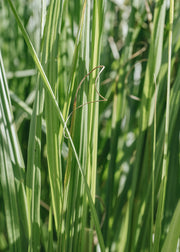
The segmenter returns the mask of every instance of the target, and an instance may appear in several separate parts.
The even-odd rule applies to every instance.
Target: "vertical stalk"
[[[96,184],[97,162],[97,148],[98,130],[99,108],[99,103],[97,102],[89,105],[88,128],[89,133],[88,138],[88,153],[87,168],[88,166],[87,173],[87,180],[89,184],[91,189],[91,193],[94,204],[95,202]],[[93,0],[93,11],[92,34],[92,42],[91,55],[90,70],[99,65],[100,58],[101,40],[103,22],[104,12],[104,0]],[[89,100],[94,101],[98,99],[98,95],[95,91],[94,82],[97,75],[97,71],[94,71],[90,79],[90,83]],[[91,221],[91,230],[89,233],[89,251],[92,251],[93,239],[93,231],[92,233],[94,222]],[[99,88],[99,80],[97,86],[97,91]]]
[[[171,68],[171,64],[172,44],[172,34],[173,24],[174,4],[174,0],[170,0],[170,11],[169,22],[170,26],[169,31],[169,36],[168,41],[169,39],[168,52],[168,67],[167,86],[167,90],[166,107],[166,111],[165,132],[165,136],[164,151],[163,158],[162,175],[160,189],[159,204],[158,202],[157,218],[155,230],[155,234],[154,251],[157,252],[159,251],[160,239],[162,230],[162,223],[164,211],[165,198],[166,192],[166,188],[168,172],[168,167],[169,155],[168,151],[169,135],[169,120],[170,100],[170,88]]]
[[[155,101],[154,118],[154,129],[153,134],[154,132],[153,137],[153,155],[152,172],[152,190],[151,195],[152,193],[151,201],[152,199],[151,212],[151,230],[150,247],[150,251],[152,251],[153,245],[153,238],[154,230],[153,232],[154,220],[154,191],[155,193],[154,184],[155,167],[156,163],[155,165],[156,157],[156,100],[157,96],[156,89],[156,79],[155,82]]]

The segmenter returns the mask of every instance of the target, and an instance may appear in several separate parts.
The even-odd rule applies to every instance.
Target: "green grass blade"
[[[4,67],[1,54],[0,52],[1,74],[1,83],[2,103],[4,108],[4,112],[7,119],[8,128],[10,129],[9,132],[10,141],[12,144],[13,151],[14,155],[15,162],[17,163],[17,169],[16,171],[20,179],[23,179],[24,173],[24,163],[17,136],[14,126],[13,122],[13,118],[11,110],[11,105],[9,92],[6,78],[5,73]]]
[[[0,45],[7,74],[0,59],[0,129],[0,224],[0,251],[69,251],[92,252],[97,251],[126,252],[179,250],[179,230],[177,222],[179,222],[180,174],[180,141],[179,137],[180,113],[180,69],[179,65],[180,39],[180,1],[166,0],[132,0],[128,1],[112,0],[43,0],[37,1],[7,0],[0,3],[1,28],[0,33]],[[100,67],[105,65],[105,71],[100,75]],[[169,14],[173,20],[173,31],[170,23]],[[172,18],[172,3],[174,7],[174,15]],[[9,78],[8,85],[5,77]]]
[[[94,224],[96,229],[99,242],[102,251],[105,251],[105,249],[101,231],[96,211],[94,205],[92,197],[83,171],[73,142],[68,129],[65,126],[65,122],[63,116],[59,107],[52,89],[50,84],[44,71],[36,53],[34,48],[28,35],[19,17],[13,4],[11,0],[8,0],[8,1],[13,12],[19,27],[21,30],[28,47],[32,57],[40,74],[42,79],[45,86],[45,88],[48,93],[54,107],[56,111],[58,117],[60,121],[66,129],[66,134],[69,139],[70,144],[74,154],[83,180],[85,185],[85,188],[88,198]]]
[[[83,4],[82,12],[80,22],[78,31],[75,43],[72,62],[69,77],[68,79],[69,87],[67,91],[67,96],[64,104],[63,111],[64,118],[67,118],[70,106],[72,99],[72,95],[75,88],[76,91],[77,86],[75,86],[76,69],[77,65],[79,52],[81,41],[83,28],[84,24],[84,20],[86,7],[86,3],[87,1],[85,0]],[[62,137],[63,133],[63,129],[61,129],[60,134],[60,140]]]
[[[99,102],[96,102],[89,105],[88,118],[88,131],[89,133],[87,147],[88,145],[87,156],[87,180],[90,186],[93,202],[95,202],[96,188],[97,163],[97,154],[98,132],[99,110]],[[91,55],[90,68],[92,69],[100,64],[101,39],[103,23],[104,19],[104,0],[98,1],[93,1],[93,11],[92,32],[92,36]],[[89,93],[88,98],[90,101],[94,101],[99,100],[99,95],[96,93],[94,83],[97,75],[97,71],[94,71],[90,77]],[[89,234],[89,241],[90,239],[89,248],[91,252],[92,248],[93,233],[92,230]],[[99,79],[97,82],[97,90],[100,90]],[[93,229],[93,224],[96,223],[91,222],[91,229]]]
[[[40,197],[41,177],[40,173],[41,163],[41,123],[43,107],[43,98],[42,83],[40,89],[39,84],[37,86],[36,95],[34,103],[32,116],[31,120],[29,137],[28,146],[28,158],[27,165],[26,186],[26,190],[28,202],[29,212],[29,222],[31,223],[30,234],[30,250],[37,251],[40,249]]]
[[[61,176],[60,166],[59,147],[60,146],[59,139],[59,120],[56,113],[57,113],[52,100],[47,91],[45,94],[45,109],[46,129],[47,147],[47,151],[48,169],[50,182],[52,203],[55,223],[56,231],[58,232],[59,223],[60,217],[60,207],[62,204],[62,187],[60,186]],[[50,81],[52,90],[55,95],[57,101],[57,78],[58,74],[57,63],[57,59],[59,32],[57,32],[61,27],[62,6],[61,5],[62,1],[51,1],[49,7],[47,15],[45,28],[47,27],[44,34],[44,47],[43,54],[42,58],[45,59],[44,69],[49,80]]]
[[[42,116],[44,105],[44,93],[43,86],[41,82],[39,74],[38,73],[37,81],[38,83],[36,87],[36,93],[31,118],[29,135],[28,148],[27,164],[26,183],[26,192],[28,201],[29,213],[29,221],[31,224],[29,232],[30,234],[29,251],[40,251],[40,208],[41,186],[41,136]],[[41,37],[43,36],[44,20],[45,12],[44,7],[44,3],[42,0],[41,5],[42,9],[41,18]]]
[[[180,201],[179,201],[174,212],[169,228],[168,233],[162,248],[162,252],[170,251],[175,252],[177,248],[177,244],[179,236],[180,236],[180,224],[179,226],[180,218]]]
[[[151,133],[151,128],[148,132],[148,127],[153,123],[149,121],[151,108],[151,100],[153,95],[154,89],[154,85],[152,85],[154,78],[155,74],[155,78],[159,72],[160,68],[160,64],[162,56],[163,40],[165,15],[166,6],[165,1],[161,1],[156,7],[154,15],[153,28],[150,46],[149,53],[148,63],[147,64],[142,96],[140,112],[140,120],[139,125],[140,133],[137,142],[137,147],[136,160],[132,183],[129,212],[129,226],[127,244],[128,247],[126,249],[132,251],[134,250],[136,235],[136,231],[138,228],[138,215],[140,219],[140,208],[139,211],[134,201],[135,197],[135,193],[140,183],[138,183],[138,174],[140,174],[140,171],[144,171],[144,173],[151,169],[151,165],[149,161],[149,155],[152,155],[151,150],[151,144],[149,144],[149,140]],[[142,185],[143,183],[143,175],[142,178]]]
[[[23,239],[28,240],[28,227],[27,210],[27,206],[25,194],[25,190],[23,182],[22,172],[23,168],[23,161],[20,149],[19,148],[19,144],[15,129],[13,122],[13,118],[11,109],[11,105],[7,83],[5,75],[3,63],[2,58],[0,53],[0,97],[1,95],[0,103],[1,125],[0,123],[1,131],[0,138],[1,146],[0,150],[1,176],[1,182],[5,208],[7,227],[9,241],[10,247],[10,251],[21,251],[22,249]],[[19,216],[23,217],[23,221],[22,223]],[[22,205],[19,209],[18,205]]]
[[[154,191],[155,193],[154,188],[155,175],[156,159],[156,125],[157,127],[156,120],[156,106],[157,98],[157,94],[156,79],[155,81],[155,102],[154,117],[153,134],[153,155],[152,172],[152,190],[151,194],[152,192],[151,198],[152,202],[151,205],[152,203],[151,216],[151,232],[150,247],[150,251],[152,251],[153,245],[153,239],[152,239],[154,232],[153,227],[154,229]]]
[[[157,218],[155,228],[154,250],[154,251],[158,252],[159,250],[161,233],[161,229],[164,211],[165,197],[166,194],[167,172],[169,157],[168,149],[169,139],[169,121],[170,101],[170,86],[171,68],[171,64],[172,44],[172,35],[173,23],[174,5],[174,1],[172,0],[170,2],[170,16],[169,21],[170,25],[169,36],[168,59],[168,69],[167,90],[166,111],[165,132],[165,136],[164,151],[163,158],[162,177],[160,189],[159,204],[158,202]]]
[[[0,150],[0,154],[1,176],[1,183],[3,192],[4,204],[5,208],[6,220],[7,229],[10,251],[21,251],[19,221],[18,211],[17,200],[15,185],[14,180],[13,168],[12,165],[9,151],[7,146],[8,140],[6,135],[5,128],[2,122],[2,103],[1,106],[1,110],[0,114],[1,120],[0,131],[1,129],[0,140],[1,146]]]

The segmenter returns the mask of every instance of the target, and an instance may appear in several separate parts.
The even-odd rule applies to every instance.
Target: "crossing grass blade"
[[[90,207],[93,220],[94,220],[94,224],[96,228],[98,238],[100,246],[103,252],[105,249],[103,240],[97,215],[89,188],[83,171],[73,142],[70,134],[69,131],[66,126],[65,123],[63,116],[59,107],[53,91],[45,73],[33,46],[27,33],[23,26],[21,21],[11,0],[8,0],[8,1],[13,12],[20,29],[21,29],[23,35],[28,47],[32,57],[40,74],[42,79],[45,86],[46,91],[48,94],[49,98],[52,103],[53,108],[56,112],[52,114],[57,115],[62,125],[67,128],[65,128],[67,136],[69,139],[70,144],[76,159],[78,166],[79,169],[82,176],[83,181],[85,185],[85,188],[89,202]],[[56,230],[58,227],[58,223],[57,223],[59,215],[58,214],[59,207],[58,205],[56,209],[54,206],[55,214],[54,212],[55,216]],[[58,201],[57,199],[56,204],[58,204],[59,200]],[[56,182],[56,180],[58,178],[54,178]],[[54,201],[54,205],[55,203],[55,199],[53,199]],[[59,187],[55,188],[58,190]],[[52,123],[52,120],[51,122],[48,123]],[[57,158],[56,161],[57,163]]]

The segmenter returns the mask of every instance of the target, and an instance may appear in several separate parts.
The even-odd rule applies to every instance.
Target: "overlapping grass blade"
[[[61,177],[59,149],[60,144],[59,141],[59,120],[51,98],[46,91],[45,106],[45,113],[46,125],[47,133],[46,131],[47,143],[47,151],[48,169],[50,182],[52,202],[56,231],[58,232],[59,223],[60,217],[60,207],[62,204],[62,186],[60,185]],[[62,7],[62,1],[51,1],[48,10],[45,27],[44,40],[44,47],[42,59],[45,60],[44,64],[44,68],[47,76],[50,82],[52,90],[55,95],[57,101],[57,78],[58,74],[57,61],[58,43],[59,35],[61,27]]]
[[[41,183],[41,136],[42,116],[44,105],[44,92],[42,83],[39,74],[38,74],[35,99],[34,101],[32,114],[31,117],[30,129],[29,133],[28,150],[27,171],[26,176],[26,190],[28,202],[29,210],[29,221],[31,224],[30,228],[30,232],[29,251],[40,251],[40,205]],[[41,36],[43,36],[43,18],[45,14],[43,6],[42,5],[41,22]]]
[[[23,179],[24,165],[20,148],[13,121],[12,111],[10,99],[4,68],[1,53],[0,56],[0,91],[1,100],[0,104],[1,110],[1,128],[0,132],[1,142],[1,149],[0,147],[1,155],[0,161],[1,163],[1,182],[3,191],[3,195],[5,206],[6,219],[8,236],[9,241],[10,251],[22,251],[23,245],[25,250],[27,245],[24,242],[24,238],[27,242],[29,238],[29,230],[27,214],[28,212],[24,186]],[[21,218],[24,220],[21,223]]]
[[[63,116],[59,107],[56,99],[50,84],[44,71],[36,53],[28,35],[24,28],[20,19],[13,4],[11,0],[8,0],[9,3],[17,21],[20,29],[21,29],[22,33],[32,56],[37,68],[38,69],[44,84],[50,98],[52,102],[53,108],[56,112],[59,119],[61,123],[65,126],[65,122]],[[67,128],[66,127],[66,132],[67,136],[69,139],[70,144],[74,154],[80,171],[85,185],[85,189],[87,194],[92,215],[96,229],[99,242],[102,251],[104,251],[104,244],[101,232],[97,215],[93,202],[89,188],[83,171],[79,161],[78,156],[76,151],[71,137],[69,132]]]
[[[172,33],[167,14],[171,13],[173,0],[168,6],[165,0],[153,1],[134,0],[130,1],[80,0],[74,1],[62,0],[38,1],[34,0],[24,2],[3,1],[0,10],[2,25],[0,42],[4,57],[4,63],[10,74],[9,83],[15,120],[12,116],[8,87],[5,83],[5,77],[1,78],[2,85],[0,107],[1,114],[0,131],[1,188],[0,195],[5,207],[0,210],[1,227],[0,232],[0,251],[3,247],[12,251],[83,251],[108,250],[113,252],[120,251],[143,251],[176,250],[179,231],[178,227],[180,187],[179,179],[180,171],[179,167],[180,83],[179,53],[180,45],[179,15],[180,7],[179,1],[174,2],[174,18],[172,42],[168,43],[168,35]],[[100,63],[106,67],[101,77],[104,85],[100,86],[100,80],[95,85]],[[24,158],[27,162],[25,169],[14,125],[16,126]],[[107,102],[99,103],[99,93],[108,98]],[[168,48],[171,43],[172,51],[168,64]],[[43,108],[43,87],[45,87],[45,112]],[[29,72],[24,69],[34,69],[34,62],[38,71]],[[38,49],[35,52],[31,40]],[[166,95],[167,83],[168,76],[168,96]],[[9,240],[3,245],[3,238]],[[29,125],[30,118],[30,131],[26,132]],[[17,13],[21,13],[22,22]],[[12,32],[6,32],[8,26]],[[18,32],[18,28],[22,30],[22,35]],[[104,20],[104,3],[106,7]],[[15,14],[11,16],[11,8]],[[14,23],[14,15],[18,21]],[[12,203],[15,209],[12,213]],[[41,12],[41,16],[34,17]],[[3,225],[6,219],[7,226]],[[28,29],[31,39],[27,34]],[[98,217],[101,222],[100,228]],[[32,74],[38,72],[37,76]],[[95,66],[95,71],[91,71]]]

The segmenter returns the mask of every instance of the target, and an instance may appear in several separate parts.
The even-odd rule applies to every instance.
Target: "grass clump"
[[[180,41],[179,26],[180,21],[179,16],[180,4],[171,0],[169,5],[164,1],[131,1],[79,0],[75,2],[66,0],[37,1],[2,1],[0,14],[3,18],[0,45],[2,55],[0,55],[0,169],[1,201],[0,216],[2,224],[0,232],[0,250],[5,251],[157,251],[176,251],[180,232],[177,224],[179,220],[179,188],[180,184],[179,133],[180,97],[179,78],[180,70],[178,66]],[[5,30],[13,23],[11,34],[5,34]]]

